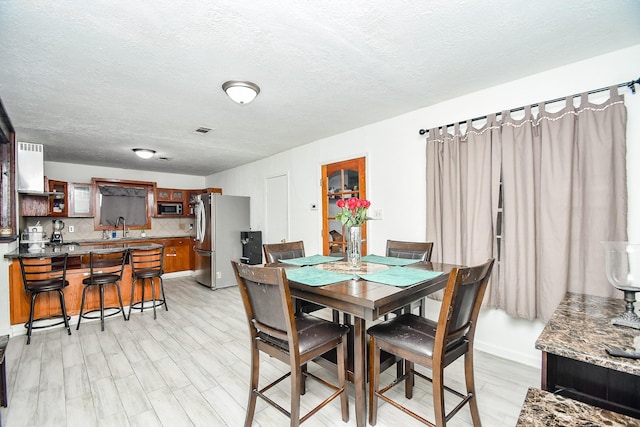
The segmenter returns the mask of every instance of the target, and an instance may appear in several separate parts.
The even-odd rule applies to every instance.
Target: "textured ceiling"
[[[303,144],[491,86],[640,43],[640,0],[430,0],[308,1],[146,0],[62,0],[50,1],[0,0],[0,96],[16,129],[18,140],[45,144],[45,160],[198,175],[205,175],[247,163]],[[253,103],[241,106],[233,103],[220,89],[223,82],[234,79],[254,81],[262,91]],[[136,159],[130,150],[137,147],[156,149],[157,157],[147,161]],[[213,129],[206,136],[193,132],[200,126]]]

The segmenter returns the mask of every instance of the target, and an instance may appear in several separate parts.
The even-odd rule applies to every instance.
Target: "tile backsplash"
[[[37,217],[30,217],[26,219],[26,227],[34,226],[39,221],[46,235],[50,237],[53,230],[53,219],[61,219],[66,224],[62,233],[64,242],[80,241],[102,239],[102,230],[94,230],[94,218],[65,218]],[[152,218],[152,225],[150,229],[145,229],[146,237],[178,237],[195,235],[195,218],[186,217],[184,218]],[[141,229],[129,230],[128,236],[134,238],[141,237]],[[116,229],[118,238],[122,236],[122,227]],[[69,233],[69,226],[74,226],[74,233]]]

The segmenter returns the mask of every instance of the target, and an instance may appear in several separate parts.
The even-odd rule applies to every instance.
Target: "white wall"
[[[387,238],[414,240],[426,239],[426,204],[425,139],[418,134],[418,129],[434,127],[612,85],[638,78],[640,59],[640,45],[629,48],[483,90],[305,145],[253,163],[206,177],[206,186],[222,187],[226,193],[251,196],[251,225],[254,230],[264,229],[264,182],[267,177],[288,173],[290,185],[290,240],[304,240],[307,251],[321,253],[321,210],[312,211],[309,206],[312,202],[321,205],[320,184],[320,166],[324,164],[360,156],[367,156],[367,198],[371,200],[373,209],[383,209],[384,220],[370,222],[368,227],[369,253],[383,253]],[[544,324],[509,317],[501,310],[485,310],[481,315],[476,337],[476,348],[535,366],[540,365],[540,354],[533,346]],[[636,191],[640,177],[640,168],[635,167],[640,161],[640,93],[634,96],[624,89],[629,120],[627,134],[628,142],[629,240],[640,241],[640,192]],[[431,312],[438,312],[437,302],[429,301]]]
[[[95,166],[45,161],[44,168],[45,175],[50,179],[72,182],[85,183],[91,183],[92,178],[99,178],[118,179],[156,182],[158,187],[174,188],[181,189],[192,189],[205,188],[205,178],[200,176],[183,175],[157,172]]]

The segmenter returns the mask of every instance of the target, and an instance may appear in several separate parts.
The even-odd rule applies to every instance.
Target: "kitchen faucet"
[[[118,217],[116,221],[115,228],[117,228],[119,227],[121,222],[122,222],[123,228],[123,232],[122,237],[125,238],[127,233],[126,226],[126,221],[124,217],[120,216],[121,217]]]

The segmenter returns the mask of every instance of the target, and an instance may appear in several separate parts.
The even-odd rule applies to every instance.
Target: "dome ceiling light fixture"
[[[246,81],[239,81],[231,80],[224,83],[222,87],[226,94],[235,102],[239,104],[247,104],[253,101],[260,92],[260,89],[258,85],[252,82]]]
[[[143,159],[150,159],[156,152],[155,150],[138,148],[134,148],[133,151],[137,156]]]

